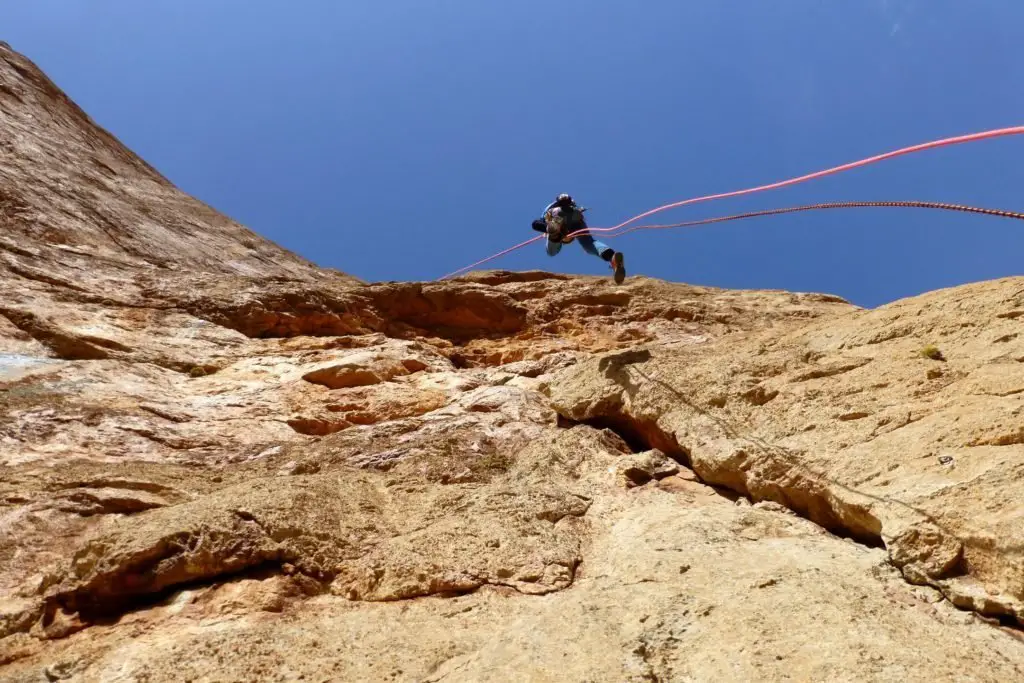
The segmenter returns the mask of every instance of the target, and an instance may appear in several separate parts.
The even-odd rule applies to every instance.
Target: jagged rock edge
[[[657,447],[671,457],[692,470],[700,483],[716,489],[724,489],[755,502],[765,501],[778,503],[800,517],[818,525],[834,535],[852,540],[868,547],[887,549],[887,561],[909,584],[927,586],[936,590],[951,604],[959,609],[1016,629],[1024,629],[1024,613],[1018,613],[1011,604],[986,594],[980,598],[957,590],[949,581],[966,575],[962,561],[962,548],[956,564],[946,573],[937,577],[926,577],[894,561],[891,556],[894,538],[886,539],[882,521],[868,510],[871,504],[895,505],[911,511],[962,545],[966,542],[945,529],[932,515],[899,500],[869,494],[831,480],[813,471],[805,465],[791,460],[785,464],[788,468],[799,470],[801,482],[807,482],[808,488],[774,486],[766,491],[751,490],[746,484],[743,465],[747,455],[742,449],[736,452],[743,457],[729,462],[734,465],[724,472],[716,472],[721,478],[700,473],[699,464],[695,467],[690,450],[680,444],[675,434],[669,434],[659,427],[657,418],[636,418],[620,401],[604,402],[603,407],[617,406],[619,410],[579,419],[556,407],[562,425],[584,424],[614,432],[635,449],[636,439],[643,439],[643,447]],[[823,503],[832,519],[824,519],[802,506],[794,504],[789,491],[805,494],[813,502]],[[870,520],[871,525],[856,527],[842,522],[844,518],[866,518]],[[836,495],[832,486],[850,496],[862,498],[862,502],[848,502]],[[748,438],[751,443],[763,449],[782,449],[776,445],[760,443]],[[824,486],[824,491],[815,495],[809,488]]]

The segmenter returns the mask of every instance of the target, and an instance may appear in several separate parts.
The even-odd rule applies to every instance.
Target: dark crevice
[[[471,272],[458,278],[457,280],[491,286],[495,286],[512,283],[531,283],[551,280],[568,281],[570,276],[543,271],[520,271],[494,270],[492,271],[483,271]]]
[[[748,495],[702,480],[690,467],[690,452],[680,445],[676,439],[659,428],[653,421],[641,422],[639,426],[634,420],[621,417],[617,418],[606,416],[589,419],[579,422],[557,413],[557,428],[568,429],[581,424],[597,429],[610,431],[620,438],[634,454],[657,449],[684,467],[690,470],[698,483],[715,491],[716,494],[733,502],[743,498],[750,500]],[[640,486],[661,479],[638,471],[633,482]]]
[[[110,352],[129,352],[133,350],[116,341],[87,335],[77,335],[67,331],[47,320],[43,319],[28,311],[10,308],[0,308],[0,315],[6,318],[17,328],[34,340],[45,346],[58,358],[71,361],[80,360],[104,360],[110,358]]]
[[[805,486],[797,484],[785,487],[769,484],[753,491],[747,486],[745,466],[749,458],[743,453],[735,465],[736,471],[713,482],[697,475],[698,481],[733,499],[744,497],[754,502],[763,501],[780,504],[803,518],[813,522],[840,538],[851,540],[867,547],[885,549],[879,521],[873,518],[856,525],[847,522],[865,516],[866,511],[856,510],[835,501],[828,493],[827,487],[810,477],[802,476]],[[693,469],[690,451],[678,443],[676,437],[662,429],[654,419],[633,417],[624,412],[596,416],[577,422],[560,415],[560,425],[583,424],[599,429],[607,429],[618,435],[634,453],[657,449],[685,467]],[[791,468],[785,467],[789,477],[794,476]]]
[[[454,367],[459,370],[470,369],[474,367],[473,363],[462,354],[458,352],[455,352],[447,357]]]
[[[454,288],[430,284],[410,283],[378,283],[357,288],[336,288],[315,283],[297,282],[263,294],[258,298],[226,298],[198,296],[181,307],[191,315],[239,332],[251,338],[288,338],[298,336],[332,336],[361,335],[376,332],[395,338],[437,337],[458,344],[480,339],[504,339],[521,332],[527,324],[527,311],[505,293],[483,286]],[[151,292],[156,299],[162,298],[159,292]]]
[[[16,90],[10,86],[6,84],[0,83],[0,92],[7,96],[11,97],[20,103],[24,101],[23,100],[21,94]]]
[[[882,535],[882,523],[866,505],[841,500],[832,488],[890,504],[895,504],[919,513],[921,518],[948,534],[939,522],[926,512],[897,500],[879,497],[857,491],[809,470],[784,448],[752,438],[745,438],[724,424],[730,436],[764,452],[769,458],[761,462],[760,481],[753,491],[749,485],[750,457],[743,451],[737,451],[736,456],[716,472],[714,482],[694,472],[700,483],[733,500],[743,497],[753,502],[763,501],[777,503],[803,518],[816,524],[835,536],[873,549],[888,550]],[[559,413],[558,426],[566,428],[581,424],[614,432],[635,452],[657,448],[692,470],[690,451],[678,443],[674,436],[665,432],[651,419],[636,419],[623,410],[576,421]],[[958,599],[929,580],[926,584],[938,588],[949,602],[960,609],[972,612],[996,626],[1011,631],[1015,637],[1024,632],[1024,621],[1018,616],[1007,612],[1005,606],[997,604],[985,607],[957,605]],[[962,560],[939,579],[969,574]],[[890,557],[889,562],[908,580],[901,566],[894,565]]]
[[[76,613],[83,627],[99,625],[114,625],[127,614],[164,605],[183,591],[216,587],[240,580],[265,580],[281,576],[300,576],[305,588],[312,594],[324,591],[323,585],[319,579],[293,571],[285,571],[284,561],[270,560],[241,570],[174,584],[154,592],[121,596],[115,600],[110,599],[80,604],[64,604],[60,599],[47,606],[42,622],[44,628],[52,623],[59,608],[68,613]]]
[[[557,418],[556,427],[563,429],[569,429],[579,424],[580,424],[558,413]]]
[[[826,478],[808,469],[788,450],[748,434],[742,434],[731,424],[683,392],[645,372],[638,364],[649,359],[649,352],[640,351],[632,356],[625,354],[607,357],[605,375],[621,384],[629,395],[634,395],[644,386],[654,385],[669,393],[673,398],[716,424],[732,441],[745,444],[747,448],[739,450],[711,476],[705,471],[705,483],[726,488],[755,501],[765,501],[777,503],[835,535],[872,548],[886,548],[881,535],[881,522],[867,508],[837,499],[828,488],[833,485],[851,494],[866,495]],[[751,451],[757,450],[763,455],[756,487],[750,488]],[[643,424],[623,411],[614,420]],[[644,382],[637,384],[630,376],[638,377]],[[685,464],[692,467],[688,453]]]
[[[73,290],[77,292],[85,292],[84,288],[78,286],[68,281],[36,269],[26,267],[19,264],[8,262],[7,266],[11,272],[21,277],[26,279],[44,283],[56,287]]]
[[[653,420],[636,420],[623,416],[616,416],[606,415],[585,420],[580,423],[598,429],[606,429],[615,433],[627,444],[632,452],[638,453],[655,449],[659,450],[669,457],[686,467],[690,467],[690,454],[686,449],[679,445],[675,437],[664,432]],[[560,416],[561,421],[568,419]]]
[[[982,615],[982,618],[992,621],[994,625],[1016,632],[1017,637],[1024,637],[1024,626],[1013,614],[997,614],[999,615],[986,616]]]
[[[475,594],[486,587],[490,587],[503,586],[503,584],[490,584],[485,582],[471,587],[446,589],[431,593],[418,594],[405,596],[395,596],[367,602],[378,602],[384,604],[389,604],[410,602],[424,599],[425,598],[435,598],[445,600],[450,600]],[[358,597],[350,597],[349,600],[359,600]]]
[[[584,421],[581,423],[599,430],[608,430],[619,436],[628,446],[632,453],[639,453],[648,450],[652,447],[640,431],[627,422],[608,418],[596,418]]]

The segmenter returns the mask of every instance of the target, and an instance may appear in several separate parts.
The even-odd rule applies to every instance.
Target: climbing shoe
[[[614,280],[616,284],[622,284],[626,276],[626,273],[624,265],[624,255],[620,252],[615,252],[611,258],[610,263],[614,273]]]

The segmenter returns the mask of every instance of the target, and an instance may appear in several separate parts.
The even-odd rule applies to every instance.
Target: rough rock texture
[[[775,501],[836,532],[887,548],[892,562],[911,583],[935,586],[957,605],[993,616],[1024,622],[1024,498],[1024,357],[1017,312],[1024,304],[1024,280],[1013,279],[938,292],[873,311],[812,322],[789,332],[759,331],[665,353],[657,349],[638,358],[622,355],[591,359],[560,375],[549,391],[555,408],[574,420],[629,424],[651,442],[671,443],[702,480],[762,500]],[[921,351],[934,342],[946,360],[938,361]]]
[[[448,282],[363,284],[290,255],[179,192],[89,120],[27,60],[0,47],[0,508],[0,681],[665,681],[669,680],[1000,681],[1024,679],[1024,278],[954,288],[866,312],[827,295],[728,291],[631,278],[626,284],[541,273],[485,272]]]
[[[81,269],[100,277],[138,270],[175,270],[200,269],[212,272],[321,279],[326,274],[308,262],[262,238],[180,191],[103,129],[99,127],[28,60],[0,42],[0,218],[3,222],[0,247],[7,259],[7,267],[23,277],[66,289],[83,288]]]

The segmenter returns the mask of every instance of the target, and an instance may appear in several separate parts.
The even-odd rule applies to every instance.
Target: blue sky
[[[34,60],[98,121],[185,190],[305,257],[369,280],[430,280],[534,235],[528,224],[557,192],[571,192],[588,208],[591,225],[607,226],[666,202],[773,181],[931,139],[1024,123],[1023,3],[1018,0],[775,0],[646,0],[642,2],[527,0],[512,3],[471,0],[95,0],[37,0],[0,5],[1,38]],[[940,287],[1023,272],[1024,226],[1008,220],[915,210],[864,209],[761,219],[696,230],[635,233],[612,243],[626,253],[630,273],[704,285],[834,292],[868,306]],[[781,191],[685,208],[657,216],[663,222],[819,201],[924,199],[1024,210],[1024,138],[1008,138],[909,157]],[[605,265],[573,245],[553,260],[536,244],[494,263],[493,267],[605,274]]]

